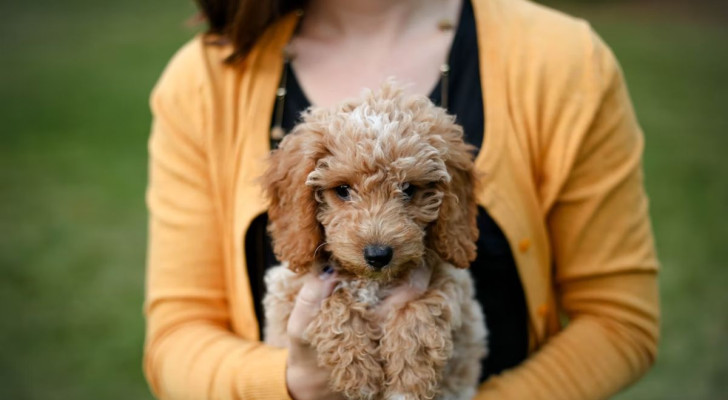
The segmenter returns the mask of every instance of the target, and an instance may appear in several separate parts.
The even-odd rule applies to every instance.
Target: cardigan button
[[[549,309],[548,305],[546,304],[542,304],[537,308],[537,312],[539,316],[544,317],[548,315]]]
[[[525,253],[530,247],[531,243],[529,239],[528,238],[524,238],[519,242],[518,247],[520,251],[520,252]]]

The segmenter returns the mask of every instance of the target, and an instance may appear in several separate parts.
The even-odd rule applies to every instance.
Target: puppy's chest
[[[334,293],[348,297],[350,301],[354,302],[366,307],[371,308],[375,307],[390,293],[390,289],[386,286],[380,285],[378,282],[356,279],[355,279],[341,281],[335,288]]]

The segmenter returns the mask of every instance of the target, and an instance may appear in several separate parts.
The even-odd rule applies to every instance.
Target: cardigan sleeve
[[[149,238],[145,311],[147,324],[144,358],[144,371],[153,393],[161,399],[259,399],[284,400],[289,398],[285,383],[286,351],[240,338],[231,331],[224,272],[221,213],[213,182],[204,136],[206,98],[202,76],[201,47],[198,39],[181,50],[165,71],[152,94],[153,127],[149,144],[150,157],[147,199],[149,211]]]
[[[643,137],[635,117],[620,69],[610,50],[590,31],[590,49],[572,70],[562,73],[564,86],[571,93],[560,97],[568,100],[562,103],[545,105],[559,111],[543,124],[554,128],[549,139],[551,155],[543,155],[544,165],[552,170],[543,174],[553,187],[541,191],[552,251],[553,275],[558,310],[569,320],[564,329],[552,337],[523,364],[489,380],[482,387],[476,399],[602,399],[611,396],[643,375],[655,360],[659,333],[659,315],[656,259],[641,168]]]

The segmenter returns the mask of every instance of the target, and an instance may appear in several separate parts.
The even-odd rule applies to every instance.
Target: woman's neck
[[[366,36],[370,41],[373,36],[395,38],[416,30],[424,24],[430,24],[450,15],[454,3],[459,4],[459,0],[311,0],[305,11],[306,13],[301,29],[305,31],[305,35],[322,39],[335,38],[347,40]]]
[[[311,0],[305,11],[299,30],[290,43],[296,77],[311,103],[320,106],[327,106],[361,93],[362,88],[376,88],[388,78],[395,77],[408,93],[429,94],[440,77],[440,66],[447,58],[454,31],[440,29],[437,24],[444,19],[456,21],[463,0]]]

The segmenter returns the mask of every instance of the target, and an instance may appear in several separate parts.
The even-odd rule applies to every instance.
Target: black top
[[[470,269],[475,281],[476,296],[482,306],[487,321],[489,354],[482,364],[481,382],[491,375],[517,365],[526,358],[528,349],[528,316],[523,289],[509,244],[502,231],[484,209],[479,207],[478,224],[480,235],[477,242],[478,254]],[[449,57],[450,70],[448,94],[449,102],[449,112],[455,115],[458,123],[463,126],[466,141],[480,148],[484,135],[484,121],[476,27],[472,6],[467,0],[463,4],[457,29],[452,44]],[[263,278],[266,268],[279,264],[273,253],[270,239],[266,232],[267,214],[262,214],[252,222],[245,239],[245,249],[255,308],[262,330],[263,320],[262,299],[265,293]],[[311,105],[299,85],[291,66],[287,64],[286,96],[284,105],[282,126],[287,133],[299,120],[301,112]],[[441,81],[433,90],[429,98],[436,104],[441,104]]]

